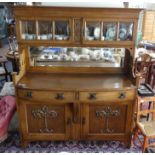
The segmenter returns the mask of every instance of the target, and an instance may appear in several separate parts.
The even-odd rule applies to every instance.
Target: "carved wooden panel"
[[[76,43],[80,43],[81,37],[81,20],[79,19],[74,19],[74,40]]]
[[[37,104],[33,105],[28,104],[27,107],[27,111],[28,129],[29,133],[53,133],[51,134],[60,133],[65,133],[65,106],[59,105],[35,105]]]
[[[100,134],[108,133],[106,134],[115,133],[123,133],[125,131],[125,127],[126,115],[127,109],[125,105],[118,106],[116,105],[106,105],[102,106],[98,105],[99,106],[94,105],[90,105],[89,110],[89,132],[92,133],[102,133]]]

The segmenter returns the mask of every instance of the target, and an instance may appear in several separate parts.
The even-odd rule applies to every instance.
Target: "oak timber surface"
[[[77,74],[54,74],[42,73],[38,73],[34,72],[36,73],[27,73],[19,82],[17,86],[18,87],[20,87],[20,84],[25,84],[24,88],[30,89],[47,90],[92,90],[90,89],[97,90],[112,90],[120,89],[118,90],[125,89],[135,89],[135,87],[132,83],[128,78],[127,76],[123,75],[105,75],[101,74],[99,75],[87,74],[83,75]]]

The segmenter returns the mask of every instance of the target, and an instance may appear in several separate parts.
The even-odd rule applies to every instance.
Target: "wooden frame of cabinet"
[[[14,83],[16,87],[17,108],[20,124],[20,132],[22,145],[26,146],[28,142],[39,140],[117,140],[124,141],[128,147],[131,143],[131,137],[133,125],[133,119],[136,96],[136,89],[135,80],[132,76],[131,72],[134,54],[135,41],[138,17],[141,10],[137,9],[111,8],[80,8],[60,7],[16,6],[14,9],[14,13],[16,21],[16,25],[17,39],[19,44],[20,60],[20,71],[18,75],[14,75]],[[49,67],[33,66],[30,65],[30,61],[29,48],[32,46],[39,46],[70,47],[94,47],[117,48],[125,48],[125,52],[124,67],[115,68],[109,67],[84,67],[82,66],[78,67],[68,66],[70,67],[58,66]],[[36,30],[38,27],[38,21],[49,21],[60,20],[60,19],[69,21],[70,32],[69,36],[70,40],[27,40],[21,39],[21,20],[36,20]],[[85,41],[83,33],[84,29],[85,21],[99,21],[103,28],[103,22],[108,22],[117,23],[117,37],[118,39],[119,22],[133,23],[132,40],[130,41],[126,40],[122,41],[117,40],[113,41]],[[104,133],[99,133],[100,128],[105,127],[107,128],[104,117],[111,117],[113,123],[109,124],[113,128],[114,123],[122,116],[123,127],[110,130]],[[53,117],[60,116],[61,125],[57,124]],[[43,117],[38,111],[41,111],[51,116],[52,118]],[[59,127],[55,133],[51,133],[49,128]],[[96,126],[96,130],[92,129],[89,118]],[[50,123],[51,118],[57,125],[53,127]],[[95,112],[100,108],[101,113]],[[106,115],[106,110],[111,113]],[[32,115],[37,115],[38,119]],[[44,134],[42,129],[46,129]],[[36,122],[33,124],[30,122],[32,121]],[[101,126],[98,123],[103,122]],[[54,23],[53,25],[53,33],[54,31]],[[57,110],[57,114],[53,111]],[[37,121],[39,125],[35,125]],[[36,35],[38,35],[38,29],[37,31]],[[34,114],[35,109],[37,112]],[[99,117],[99,122],[97,117]]]

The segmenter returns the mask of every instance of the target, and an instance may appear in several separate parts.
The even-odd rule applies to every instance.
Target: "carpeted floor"
[[[27,148],[24,149],[20,147],[20,143],[19,136],[18,132],[14,132],[12,133],[11,133],[6,141],[0,144],[0,153],[44,153],[57,153],[61,152],[76,153],[85,153],[83,152],[90,153],[133,153],[139,153],[141,152],[141,148],[138,146],[139,144],[132,146],[130,149],[126,148],[124,144],[120,142],[116,141],[109,141],[111,142],[103,141],[62,141],[46,142],[48,141],[40,142],[33,142],[29,144]]]

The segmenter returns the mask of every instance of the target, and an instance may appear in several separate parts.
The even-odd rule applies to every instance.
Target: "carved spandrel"
[[[112,117],[116,117],[120,115],[120,110],[116,109],[114,110],[110,107],[109,106],[105,108],[105,109],[94,112],[96,113],[96,117],[100,117],[105,118],[105,129],[101,129],[100,132],[103,133],[113,133],[114,131],[114,129],[110,129],[109,126],[109,118]]]
[[[49,110],[47,106],[43,106],[43,107],[33,110],[32,109],[32,114],[34,118],[44,119],[44,128],[43,129],[39,129],[40,132],[43,133],[51,133],[55,131],[53,129],[49,129],[48,127],[47,120],[48,116],[50,118],[54,118],[58,116],[58,113],[57,112],[53,110]]]
[[[22,52],[26,49],[26,46],[22,45],[18,45],[19,52],[23,53]]]

